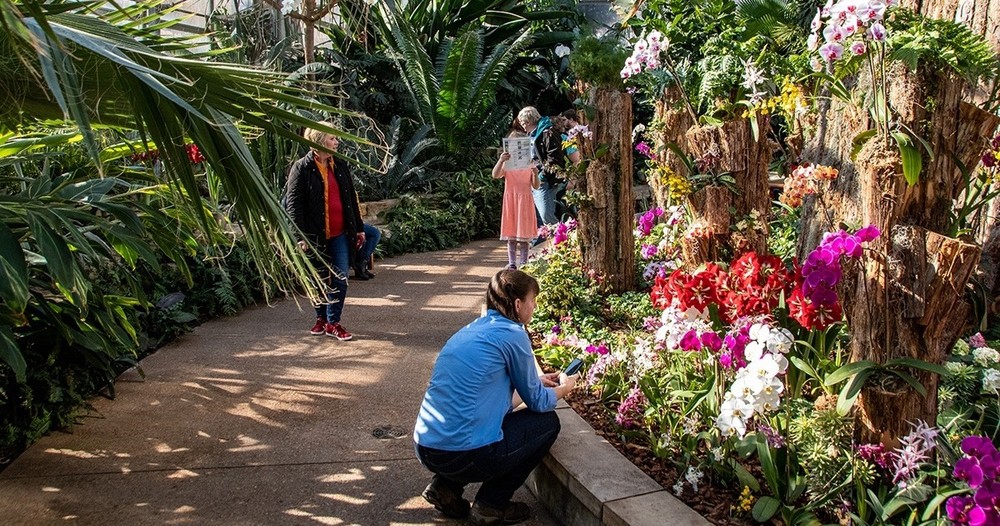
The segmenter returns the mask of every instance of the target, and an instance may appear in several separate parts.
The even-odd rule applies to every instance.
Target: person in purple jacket
[[[554,411],[557,400],[567,395],[575,386],[578,376],[559,373],[540,374],[525,326],[532,318],[540,285],[533,277],[519,270],[502,270],[493,277],[487,290],[485,314],[460,330],[448,340],[437,358],[417,419],[413,436],[418,460],[435,475],[422,496],[446,516],[469,519],[470,524],[513,524],[529,518],[531,509],[524,503],[511,501],[511,497],[548,452],[560,430],[559,420]],[[472,505],[463,497],[464,487],[471,482],[483,482]]]

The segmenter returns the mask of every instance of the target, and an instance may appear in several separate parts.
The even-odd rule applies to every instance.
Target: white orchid
[[[744,77],[743,86],[752,90],[757,86],[767,81],[763,71],[750,61],[746,61],[744,65]]]
[[[751,340],[762,342],[762,343],[767,341],[770,335],[770,326],[764,323],[755,323],[749,328],[748,334]]]
[[[760,341],[754,340],[747,343],[744,353],[745,359],[751,363],[761,359],[763,356],[766,348],[766,344]]]
[[[772,378],[769,382],[765,384],[759,394],[754,398],[754,409],[759,413],[765,413],[770,412],[778,408],[780,404],[780,397],[784,389],[783,383],[778,378]]]
[[[770,331],[767,340],[767,348],[769,352],[785,354],[789,352],[794,342],[794,338],[792,334],[789,330],[782,328]]]
[[[569,47],[563,44],[558,44],[555,48],[554,52],[557,57],[562,58],[567,56],[570,54],[571,50]]]
[[[721,431],[724,436],[738,435],[741,438],[746,434],[746,421],[753,416],[754,410],[753,405],[744,399],[732,397],[731,395],[727,395],[728,398],[723,402],[720,409],[720,413],[716,421],[716,427]]]

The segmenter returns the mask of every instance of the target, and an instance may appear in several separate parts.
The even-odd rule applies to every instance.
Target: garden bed
[[[613,423],[613,417],[599,400],[582,390],[578,390],[565,399],[571,408],[593,428],[595,433],[604,439],[626,458],[665,489],[669,491],[681,475],[676,467],[669,459],[659,458],[650,449],[639,441],[626,441],[622,435],[622,429]],[[741,500],[739,494],[724,486],[715,484],[710,480],[705,480],[698,492],[684,491],[678,496],[680,500],[714,524],[722,526],[743,526],[754,522],[735,515],[737,511],[733,509],[733,504]]]

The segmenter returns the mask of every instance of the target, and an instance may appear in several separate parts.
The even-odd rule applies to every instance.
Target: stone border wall
[[[609,443],[601,437],[568,405],[561,401],[557,409],[562,428],[558,439],[541,465],[532,472],[526,484],[553,516],[562,519],[563,524],[577,526],[664,526],[712,526],[707,520],[675,497],[624,457]]]

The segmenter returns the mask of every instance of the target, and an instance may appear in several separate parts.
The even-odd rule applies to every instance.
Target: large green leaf
[[[26,374],[27,366],[24,357],[20,351],[13,333],[9,327],[4,325],[0,325],[0,360],[7,364],[14,372],[18,382],[24,382],[26,378]]]
[[[84,298],[76,288],[79,270],[76,265],[69,247],[64,238],[54,230],[42,212],[34,211],[28,211],[27,220],[40,252],[45,259],[45,263],[59,287],[69,301],[76,303],[83,302]]]
[[[771,519],[777,512],[780,506],[780,501],[772,496],[761,496],[752,509],[752,516],[754,520],[760,523],[765,523]]]
[[[907,182],[911,186],[916,185],[919,179],[922,168],[922,158],[920,150],[914,144],[910,136],[903,132],[896,131],[891,133],[900,151],[904,176]]]
[[[29,297],[28,282],[28,270],[21,245],[13,233],[4,223],[0,221],[0,297],[13,313],[20,314],[24,312]]]
[[[878,367],[876,363],[868,360],[862,360],[844,365],[826,377],[825,382],[826,385],[831,387],[844,380],[864,370],[872,369]]]

